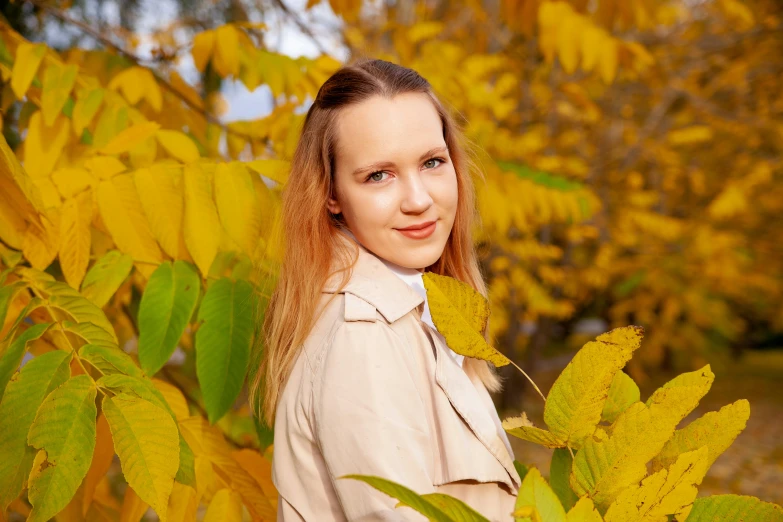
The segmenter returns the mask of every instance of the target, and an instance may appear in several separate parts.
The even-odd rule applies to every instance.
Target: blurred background
[[[482,223],[475,231],[492,302],[491,332],[497,346],[525,369],[545,392],[578,348],[607,329],[632,324],[644,326],[645,340],[626,370],[640,385],[643,397],[674,374],[711,364],[717,379],[693,417],[744,397],[751,401],[749,427],[711,469],[699,495],[728,491],[783,503],[783,298],[783,3],[779,0],[508,0],[424,1],[162,0],[85,1],[3,0],[0,9],[9,26],[31,41],[44,42],[107,84],[119,70],[153,70],[153,83],[132,75],[113,87],[144,111],[152,111],[161,89],[178,100],[155,119],[189,131],[213,156],[243,160],[291,158],[303,116],[321,83],[341,64],[360,56],[383,58],[418,70],[454,112],[472,141],[484,178],[478,185]],[[505,390],[496,399],[502,418],[525,410],[539,426],[543,404],[517,372],[504,368]],[[12,148],[22,142],[30,110],[26,103],[3,104],[3,133]],[[549,451],[514,439],[516,458],[548,472]]]

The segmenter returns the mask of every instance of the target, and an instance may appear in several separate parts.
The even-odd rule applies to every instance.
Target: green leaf
[[[88,344],[92,344],[110,350],[120,350],[116,338],[113,334],[106,330],[102,327],[92,323],[87,322],[77,323],[70,321],[63,321],[62,326],[63,330],[71,333],[82,339]]]
[[[552,433],[573,448],[580,448],[584,440],[591,436],[600,419],[608,391],[615,374],[624,366],[641,343],[643,328],[635,326],[614,329],[597,337],[595,341],[588,342],[574,357],[555,381],[547,397],[544,412],[544,420]]]
[[[640,400],[640,391],[638,387],[631,377],[621,371],[616,373],[612,381],[604,407],[601,416],[601,420],[609,423],[613,423],[621,413],[631,405]]]
[[[225,415],[236,399],[244,382],[250,355],[250,347],[254,329],[254,296],[251,284],[246,281],[235,281],[225,278],[213,283],[208,289],[201,303],[198,314],[199,327],[196,333],[195,342],[197,373],[210,423],[214,423]]]
[[[268,426],[264,421],[254,414],[252,417],[254,422],[255,428],[259,443],[259,450],[263,453],[264,450],[274,442],[274,430]]]
[[[131,272],[133,264],[132,257],[117,250],[111,250],[106,253],[90,267],[85,276],[81,286],[82,295],[101,308],[108,302]]]
[[[9,383],[0,405],[0,512],[4,512],[10,502],[17,498],[30,471],[36,451],[27,445],[27,435],[35,417],[36,412],[46,396],[70,377],[70,363],[72,354],[64,351],[52,351],[31,359]]]
[[[468,505],[455,497],[440,493],[429,493],[420,496],[425,500],[442,511],[448,516],[457,521],[462,522],[490,522],[487,518],[483,516]]]
[[[109,347],[90,344],[85,344],[78,351],[80,358],[88,362],[104,375],[110,375],[118,373],[140,378],[144,375],[142,371],[128,354],[123,351],[118,347]]]
[[[536,509],[541,516],[541,520],[548,522],[566,522],[566,513],[558,497],[550,487],[537,468],[531,467],[520,487],[515,506],[515,511],[528,506]]]
[[[51,325],[53,323],[39,323],[31,326],[12,341],[7,349],[0,351],[0,400],[2,400],[6,386],[14,373],[20,365],[26,351],[26,348],[28,343],[41,337]]]
[[[102,310],[67,284],[57,281],[42,284],[43,290],[50,294],[48,299],[50,306],[61,310],[67,313],[76,323],[91,323],[101,328],[110,334],[115,344],[118,342],[112,325]]]
[[[182,261],[175,261],[173,265],[169,262],[161,263],[150,277],[141,299],[139,311],[139,340],[138,344],[139,358],[142,368],[146,374],[151,376],[157,372],[170,358],[187,326],[198,300],[200,288],[200,278],[192,264]]]
[[[565,510],[568,511],[574,506],[578,499],[577,495],[570,488],[569,480],[573,458],[567,448],[559,448],[554,450],[550,465],[550,484],[552,489],[558,497]]]
[[[27,437],[28,444],[45,452],[45,457],[39,465],[33,467],[29,479],[29,498],[33,507],[28,519],[31,522],[45,522],[65,507],[71,500],[90,467],[96,439],[96,421],[97,411],[95,401],[97,389],[89,376],[82,374],[68,380],[52,392],[43,402],[38,410]]]
[[[743,399],[724,407],[720,411],[707,413],[681,430],[677,430],[661,451],[652,461],[652,470],[655,471],[667,467],[675,461],[680,454],[691,451],[705,445],[708,447],[707,468],[711,466],[717,457],[724,452],[744,429],[750,414],[750,407],[748,401]]]
[[[116,452],[120,460],[123,475],[138,496],[155,510],[162,521],[166,521],[168,500],[173,487],[174,478],[179,467],[179,446],[177,425],[166,410],[144,399],[124,393],[111,397],[105,396],[103,400],[103,411],[109,424]]]
[[[426,271],[422,276],[433,321],[438,331],[442,333],[448,346],[457,353],[469,357],[490,361],[496,366],[503,366],[510,363],[509,359],[487,343],[484,335],[489,315],[488,300],[469,285],[449,276],[442,276]]]
[[[431,521],[440,522],[457,522],[458,519],[453,518],[448,515],[442,510],[420,495],[409,489],[392,481],[372,476],[360,475],[352,474],[339,477],[341,479],[349,478],[359,480],[368,484],[374,488],[400,501],[400,503],[411,508],[425,516]]]
[[[689,514],[685,520],[689,522],[783,522],[783,509],[775,504],[762,501],[755,497],[735,495],[715,495],[696,499]]]
[[[513,463],[516,470],[520,478],[520,480],[524,480],[524,479],[527,474],[529,470],[528,466],[514,459]]]
[[[581,189],[585,186],[581,184],[551,173],[535,170],[525,165],[504,161],[497,161],[497,164],[505,171],[512,172],[522,178],[529,179],[537,184],[561,191],[572,191]]]
[[[605,510],[623,489],[640,481],[647,473],[646,463],[659,453],[673,434],[678,423],[695,407],[711,385],[714,376],[707,366],[700,370],[679,376],[660,388],[651,396],[649,407],[640,402],[634,404],[621,414],[612,426],[611,435],[607,438],[589,438],[574,459],[570,480],[572,489],[580,496],[589,493],[599,510]]]
[[[196,488],[195,463],[195,456],[192,450],[184,438],[181,433],[178,434],[179,442],[180,460],[178,469],[175,478],[176,482]]]

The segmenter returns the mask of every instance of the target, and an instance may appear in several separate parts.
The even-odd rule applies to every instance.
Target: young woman
[[[267,309],[263,327],[263,360],[251,392],[263,394],[263,418],[274,427],[273,480],[279,492],[278,521],[427,520],[407,507],[395,508],[397,501],[359,481],[340,477],[347,474],[375,475],[404,485],[421,494],[438,492],[456,496],[492,520],[510,520],[520,479],[514,467],[511,448],[488,392],[499,389],[499,380],[485,361],[462,357],[450,350],[432,322],[421,277],[425,270],[459,279],[486,295],[470,235],[475,216],[471,163],[463,150],[461,133],[426,81],[414,71],[382,60],[364,60],[339,70],[322,85],[306,117],[283,198],[284,253],[281,274]]]

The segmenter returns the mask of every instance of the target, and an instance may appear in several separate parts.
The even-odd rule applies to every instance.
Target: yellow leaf
[[[93,215],[93,201],[91,192],[83,192],[73,198],[66,200],[61,210],[59,257],[61,269],[66,280],[70,286],[78,290],[85,274],[89,262],[91,239],[90,226]]]
[[[697,485],[701,483],[707,469],[706,463],[708,451],[705,446],[697,450],[681,454],[669,469],[663,469],[644,479],[641,484],[629,487],[618,496],[616,501],[608,508],[604,520],[608,522],[652,522],[667,519],[668,515],[678,513],[692,504],[697,494]]]
[[[225,488],[218,491],[213,497],[204,516],[204,522],[242,522],[242,500],[239,494],[229,489]]]
[[[620,371],[615,374],[608,392],[608,396],[603,408],[601,419],[609,423],[613,423],[620,414],[631,405],[640,400],[640,391],[633,379],[623,372]]]
[[[168,522],[188,522],[196,520],[198,505],[199,504],[196,490],[192,487],[175,482],[169,500],[168,511],[167,516]]]
[[[11,82],[11,87],[17,99],[22,99],[34,78],[47,49],[46,45],[41,43],[35,44],[27,42],[19,43],[12,71]]]
[[[14,200],[6,195],[3,190],[4,186],[11,182],[0,177],[0,239],[10,247],[16,250],[21,250],[27,225],[24,219],[11,205]],[[2,329],[2,324],[0,324],[0,329]]]
[[[116,101],[109,103],[110,94],[115,94],[110,92],[106,93],[106,101],[94,129],[92,141],[92,146],[98,150],[107,144],[118,134],[128,126],[128,106],[121,102]]]
[[[31,116],[28,129],[27,137],[24,142],[24,168],[32,178],[38,178],[48,176],[54,168],[69,138],[69,130],[68,119],[63,116],[58,117],[52,126],[46,126],[43,121],[41,111],[37,111]]]
[[[162,522],[166,522],[167,505],[179,464],[179,437],[176,423],[168,412],[148,401],[126,393],[120,393],[112,397],[107,394],[103,400],[103,411],[109,423],[116,452],[120,459],[123,475],[138,496],[155,510]]]
[[[200,155],[194,142],[186,135],[179,131],[161,129],[156,132],[156,136],[159,142],[170,155],[184,163],[190,163],[199,159]]]
[[[191,52],[196,68],[203,73],[210,58],[212,56],[215,38],[215,31],[210,30],[208,31],[204,31],[195,35]]]
[[[532,442],[550,448],[556,448],[565,447],[566,443],[551,432],[535,427],[532,422],[528,419],[525,412],[521,416],[504,419],[501,426],[510,434],[518,438]]]
[[[131,149],[129,151],[129,161],[135,168],[148,167],[156,160],[158,147],[157,141],[153,136],[144,140]]]
[[[193,416],[180,422],[180,426],[182,434],[188,444],[193,450],[198,464],[199,456],[206,457],[215,469],[217,475],[224,477],[232,489],[242,496],[243,502],[250,512],[251,516],[265,520],[274,520],[276,516],[276,511],[256,481],[240,466],[232,456],[232,449],[228,444],[219,428],[210,425],[206,419],[200,416]]]
[[[165,381],[156,378],[152,378],[153,384],[162,395],[174,413],[177,421],[184,419],[190,416],[187,400],[179,389]]]
[[[165,252],[174,259],[190,260],[190,256],[185,245],[183,230],[184,208],[182,170],[180,166],[174,163],[166,164],[159,163],[147,168],[138,169],[134,173],[134,179],[144,211],[149,221],[151,230]]]
[[[604,42],[606,35],[601,29],[596,27],[591,23],[587,23],[581,35],[582,69],[587,72],[592,71],[599,62]]]
[[[152,71],[144,67],[138,66],[132,66],[115,75],[110,82],[108,87],[113,90],[119,90],[131,105],[137,104],[141,99],[145,99],[156,112],[160,112],[162,105],[162,94],[159,86]]]
[[[581,497],[576,503],[568,512],[566,516],[566,522],[604,522],[599,512],[596,510],[592,501],[589,497]]]
[[[238,162],[218,164],[214,177],[215,200],[221,223],[228,234],[248,255],[252,255],[262,230],[263,213],[260,200],[257,198],[251,176],[243,164]]]
[[[103,181],[98,186],[96,190],[96,197],[101,217],[115,243],[120,250],[132,256],[137,267],[145,277],[149,277],[156,267],[163,259],[160,251],[144,215],[132,178],[129,174],[119,174],[112,179]]]
[[[43,86],[41,100],[41,110],[45,125],[50,126],[53,124],[69,97],[75,83],[78,70],[77,66],[72,64],[62,65],[54,62],[46,67],[43,77]]]
[[[96,156],[84,161],[84,165],[91,173],[95,179],[109,179],[120,173],[124,172],[128,169],[121,161],[114,157],[110,156]]]
[[[584,30],[584,24],[581,16],[572,12],[560,21],[560,26],[558,29],[557,47],[559,52],[559,59],[566,73],[571,74],[576,70],[579,60],[580,42],[582,33]]]
[[[283,185],[287,182],[291,165],[289,161],[268,159],[266,160],[255,160],[246,162],[246,165],[253,170],[264,177]]]
[[[33,267],[39,270],[44,270],[49,266],[56,256],[59,248],[60,232],[60,214],[59,209],[54,208],[47,211],[47,219],[43,219],[43,228],[29,223],[23,239],[22,251],[25,257]]]
[[[630,359],[634,351],[639,348],[643,334],[643,328],[630,326],[612,330],[597,337],[595,341],[588,342],[574,357],[554,383],[548,395],[544,411],[544,420],[553,434],[574,448],[579,448],[584,440],[592,435],[595,427],[600,420],[606,397],[614,376]]]
[[[542,521],[551,522],[566,522],[566,514],[559,499],[541,475],[537,468],[531,467],[520,486],[519,491],[515,505],[515,512],[526,507],[533,507],[539,513]]]
[[[654,392],[646,404],[636,403],[622,413],[614,424],[609,438],[589,438],[574,458],[570,480],[572,489],[579,495],[589,494],[599,509],[606,509],[625,488],[640,481],[647,473],[646,463],[658,454],[673,434],[678,423],[693,409],[708,390],[714,377],[708,367],[678,376]]]
[[[203,277],[206,277],[217,253],[220,239],[222,232],[218,215],[212,196],[210,185],[209,175],[200,164],[192,164],[185,167],[184,176],[185,211],[184,216],[184,236],[187,247],[195,263],[198,267]]]
[[[84,480],[82,503],[82,517],[85,517],[93,500],[98,484],[110,469],[114,454],[114,447],[108,423],[102,412],[98,417],[96,428],[96,443],[90,467]]]
[[[236,29],[231,24],[226,24],[219,27],[215,30],[216,35],[215,38],[216,42],[213,62],[215,69],[220,76],[225,78],[231,75],[236,76],[239,72],[239,35]]]
[[[128,151],[155,134],[160,127],[160,125],[154,122],[146,121],[134,125],[122,131],[116,136],[105,146],[100,151],[102,154],[115,155]]]
[[[0,196],[7,198],[11,205],[21,217],[35,223],[39,223],[38,214],[44,210],[45,206],[34,182],[20,164],[16,156],[0,132]]]
[[[689,127],[672,131],[667,136],[667,141],[674,145],[686,145],[702,143],[709,141],[713,138],[713,130],[711,127],[704,125],[694,125]]]
[[[599,64],[599,70],[604,83],[611,84],[614,79],[617,70],[619,49],[616,40],[610,36],[604,39]]]
[[[91,122],[99,109],[104,98],[104,90],[101,88],[96,88],[91,90],[82,92],[81,96],[77,100],[74,106],[72,117],[72,122],[74,131],[77,136],[81,137],[84,130]]]
[[[278,492],[272,480],[272,463],[257,451],[249,449],[243,449],[231,453],[237,462],[248,474],[254,478],[261,488],[264,494],[275,511],[277,510],[278,496]]]
[[[722,408],[717,412],[709,412],[692,422],[683,429],[677,430],[661,451],[652,462],[652,470],[657,471],[672,464],[682,454],[702,446],[708,448],[708,454],[705,459],[707,469],[724,452],[744,429],[750,414],[750,409],[748,401],[743,399]]]
[[[62,201],[58,191],[55,186],[50,177],[35,178],[34,183],[40,194],[43,203],[46,208],[55,207],[59,207]]]
[[[120,522],[137,522],[142,518],[149,508],[149,504],[143,501],[136,493],[131,486],[126,486],[122,508],[120,515]]]
[[[54,171],[51,176],[51,180],[57,188],[61,196],[67,199],[82,191],[94,186],[97,181],[96,177],[85,169],[80,167],[64,167]]]
[[[492,362],[496,366],[503,366],[511,363],[506,357],[486,342],[484,335],[489,315],[489,308],[486,298],[469,285],[451,277],[438,275],[431,272],[424,272],[423,280],[433,321],[438,331],[443,333],[448,346],[457,353],[463,355]]]

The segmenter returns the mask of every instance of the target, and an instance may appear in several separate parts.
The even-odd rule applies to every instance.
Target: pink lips
[[[428,237],[434,232],[436,227],[437,221],[433,221],[421,228],[413,228],[409,227],[405,229],[396,229],[400,232],[407,237],[414,239],[423,239]]]

